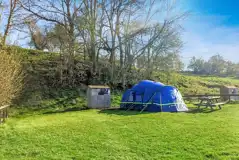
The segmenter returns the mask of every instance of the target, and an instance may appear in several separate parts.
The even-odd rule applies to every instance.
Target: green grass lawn
[[[206,111],[202,112],[180,113],[145,113],[141,114],[133,111],[123,111],[113,110],[109,111],[90,110],[48,114],[42,114],[21,117],[9,118],[6,123],[0,126],[0,160],[4,160],[37,159],[41,160],[46,159],[67,159],[71,160],[78,159],[80,160],[85,159],[120,159],[124,160],[131,159],[184,159],[239,159],[239,105],[226,105],[222,110],[217,110],[213,112]]]

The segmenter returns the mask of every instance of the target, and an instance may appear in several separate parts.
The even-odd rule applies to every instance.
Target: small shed
[[[87,106],[90,108],[109,108],[111,105],[110,91],[110,87],[109,86],[99,85],[89,85],[87,91]]]
[[[229,94],[233,94],[238,95],[239,94],[238,91],[239,91],[237,87],[233,86],[221,86],[220,90],[220,94],[222,95]],[[239,96],[229,96],[231,97],[227,96],[223,96],[223,97],[224,100],[228,100],[230,97],[230,100],[239,100]]]

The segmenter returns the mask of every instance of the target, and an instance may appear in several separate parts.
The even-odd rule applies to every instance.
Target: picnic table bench
[[[198,109],[202,106],[210,107],[212,111],[213,107],[214,107],[218,106],[220,110],[222,108],[220,107],[228,102],[218,102],[218,100],[222,99],[219,97],[210,97],[204,96],[206,97],[201,97],[199,98],[200,102],[196,104],[193,104],[198,106]]]

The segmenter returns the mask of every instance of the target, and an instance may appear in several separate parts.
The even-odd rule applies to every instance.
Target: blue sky
[[[188,57],[194,56],[201,57],[207,59],[211,56],[218,53],[222,55],[225,59],[230,60],[234,62],[239,62],[239,0],[184,0],[184,9],[189,10],[190,14],[185,21],[183,25],[184,31],[182,36],[184,43],[184,47],[182,51],[183,60],[187,62],[189,59]]]
[[[188,7],[191,8],[194,12],[198,13],[197,12],[202,14],[205,15],[209,15],[226,16],[227,18],[224,22],[225,25],[234,26],[234,25],[237,26],[239,22],[239,19],[237,18],[239,15],[238,9],[239,1],[235,0],[191,0],[190,2],[189,0]]]

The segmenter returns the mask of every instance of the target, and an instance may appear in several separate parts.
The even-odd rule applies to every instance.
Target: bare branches
[[[13,22],[12,22],[14,14],[16,13],[18,9],[17,8],[18,0],[9,0],[8,14],[6,28],[5,26],[3,37],[1,44],[1,45],[5,45],[6,41],[6,39],[11,28],[12,28]]]
[[[151,64],[156,66],[157,62],[164,57],[160,55],[178,53],[181,46],[178,21],[185,17],[186,13],[174,12],[177,7],[173,0],[138,0],[134,1],[130,0],[45,0],[15,0],[19,6],[15,8],[15,15],[23,14],[23,20],[14,22],[18,30],[25,27],[18,27],[24,25],[28,30],[30,37],[34,38],[38,37],[39,44],[44,47],[34,46],[39,49],[45,48],[51,45],[51,50],[58,50],[64,55],[65,59],[64,63],[68,65],[68,68],[73,68],[73,64],[75,54],[84,52],[84,57],[90,60],[93,65],[92,70],[96,72],[100,59],[104,58],[110,68],[108,69],[111,77],[111,81],[121,77],[123,82],[127,76],[123,74],[129,71],[139,60],[146,59],[142,64],[144,69]],[[29,27],[33,21],[39,29]],[[45,25],[49,25],[48,30],[44,32]],[[44,37],[48,39],[43,44]],[[82,45],[84,50],[80,51]]]
[[[50,22],[56,23],[60,25],[64,26],[64,24],[61,19],[60,17],[65,17],[65,13],[56,9],[56,5],[55,7],[52,7],[53,5],[53,3],[49,1],[51,0],[46,0],[45,4],[46,3],[48,3],[50,4],[51,8],[48,9],[48,7],[42,7],[43,4],[40,0],[39,2],[40,4],[35,3],[34,0],[28,0],[28,1],[24,3],[20,1],[20,6],[28,12],[32,14],[32,16],[34,16],[40,19]]]

